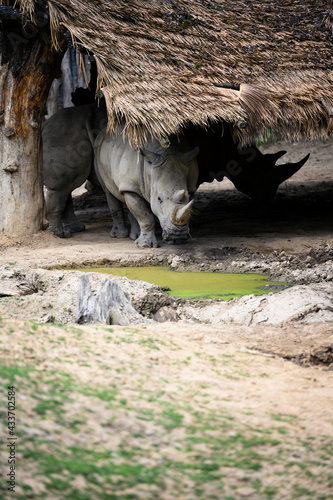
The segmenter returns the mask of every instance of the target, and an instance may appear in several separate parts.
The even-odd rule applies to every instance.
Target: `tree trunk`
[[[0,48],[1,55],[0,70],[0,187],[0,237],[13,237],[30,235],[42,229],[44,199],[43,195],[42,174],[41,128],[48,92],[53,79],[59,75],[59,69],[63,53],[52,51],[50,45],[46,43],[38,36],[32,37],[17,36],[11,40],[12,33],[8,32],[6,40],[7,47],[3,44]]]

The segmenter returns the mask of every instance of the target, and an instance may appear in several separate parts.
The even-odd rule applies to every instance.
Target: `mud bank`
[[[124,295],[122,308],[128,306],[134,308],[135,314],[129,317],[127,322],[108,321],[117,324],[143,323],[147,319],[158,322],[173,321],[182,321],[212,324],[230,324],[248,326],[257,324],[278,325],[292,322],[307,323],[333,321],[333,283],[323,283],[307,285],[298,285],[280,292],[259,296],[250,295],[225,301],[220,299],[189,301],[175,297],[170,297],[162,288],[142,281],[98,273],[84,273],[77,271],[45,270],[41,269],[23,271],[11,265],[0,268],[1,295],[0,300],[0,317],[16,319],[28,318],[40,322],[73,323],[93,323],[92,318],[78,320],[79,309],[85,307],[80,296],[86,278],[91,291],[88,296],[99,297],[107,281]]]

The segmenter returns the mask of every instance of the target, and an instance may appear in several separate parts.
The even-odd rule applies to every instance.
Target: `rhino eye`
[[[157,198],[159,203],[162,203],[163,201],[162,197],[161,196],[157,196],[159,197]]]

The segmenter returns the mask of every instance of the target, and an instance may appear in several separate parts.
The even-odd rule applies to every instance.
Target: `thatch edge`
[[[158,138],[181,132],[189,121],[206,127],[213,121],[223,120],[233,124],[234,133],[243,144],[251,142],[255,136],[265,136],[271,134],[277,138],[295,141],[304,138],[327,138],[333,129],[331,109],[333,109],[333,72],[328,70],[312,71],[302,71],[291,73],[262,76],[256,82],[242,83],[239,90],[222,88],[217,87],[213,90],[214,82],[201,81],[202,91],[213,95],[212,101],[216,108],[212,111],[204,110],[196,114],[192,110],[185,107],[183,113],[169,113],[166,120],[161,113],[149,113],[149,100],[144,108],[131,109],[122,98],[119,89],[121,84],[112,78],[107,70],[107,64],[95,53],[100,79],[105,82],[102,90],[106,99],[109,118],[109,130],[114,130],[121,121],[125,121],[127,134],[132,144],[137,146],[143,143],[149,133]],[[58,47],[58,36],[61,26],[65,26],[71,34],[74,44],[84,44],[73,24],[73,20],[67,19],[60,2],[57,10],[57,3],[48,2],[49,7],[51,34],[54,47]],[[17,0],[16,3],[27,17],[33,19],[36,4],[34,0]],[[198,77],[193,73],[189,78],[189,85],[194,85],[193,79]],[[0,4],[12,4],[4,0],[0,0]],[[327,17],[326,24],[329,29],[329,21]]]

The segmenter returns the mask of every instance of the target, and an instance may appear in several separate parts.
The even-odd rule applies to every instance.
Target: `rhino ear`
[[[275,165],[276,161],[280,158],[285,154],[288,152],[284,150],[278,152],[270,154],[271,153],[264,154],[264,157],[267,162],[267,160],[273,165]]]
[[[146,150],[142,148],[140,148],[140,150],[141,154],[145,157],[147,161],[153,165],[157,165],[160,162],[161,156],[160,154]]]
[[[183,154],[183,160],[186,165],[188,165],[192,159],[194,159],[199,153],[199,147],[195,147],[194,149],[188,152]]]

